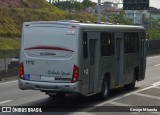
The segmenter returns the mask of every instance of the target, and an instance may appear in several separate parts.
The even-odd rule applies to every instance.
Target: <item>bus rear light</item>
[[[19,77],[22,79],[24,79],[24,68],[23,63],[20,63],[19,68]]]
[[[72,26],[72,28],[76,28],[76,26]]]
[[[73,70],[72,78],[71,82],[73,83],[78,81],[79,77],[79,69],[75,64]]]

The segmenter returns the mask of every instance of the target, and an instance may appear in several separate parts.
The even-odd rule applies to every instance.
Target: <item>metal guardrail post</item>
[[[7,76],[7,72],[6,61],[6,50],[4,50],[4,61],[5,73],[5,78]]]
[[[0,72],[0,81],[2,81],[2,77]],[[0,71],[1,72],[1,71]]]

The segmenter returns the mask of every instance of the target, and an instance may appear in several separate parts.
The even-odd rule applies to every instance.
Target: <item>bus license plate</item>
[[[54,81],[55,79],[55,77],[43,76],[41,76],[41,80],[46,81]]]

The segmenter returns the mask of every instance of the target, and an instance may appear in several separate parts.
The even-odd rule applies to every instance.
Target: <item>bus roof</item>
[[[76,26],[80,27],[84,30],[98,30],[111,29],[118,30],[122,29],[123,31],[123,29],[127,30],[125,29],[130,30],[144,30],[144,27],[140,26],[130,25],[124,25],[112,24],[114,25],[108,24],[104,24],[88,23],[78,23],[78,22],[74,20],[72,21],[71,19],[71,22],[67,20],[68,21],[40,21],[30,22],[26,22],[25,21],[24,26],[31,26],[29,25],[36,26],[43,25],[47,26],[51,25],[49,26],[55,25],[59,25],[72,26]]]

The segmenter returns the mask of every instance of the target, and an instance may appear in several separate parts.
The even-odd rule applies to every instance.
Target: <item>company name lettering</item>
[[[56,53],[45,52],[41,52],[40,55],[56,55]]]
[[[57,75],[68,76],[72,74],[69,72],[60,71],[56,71],[52,70],[54,71],[50,70],[48,71],[48,75]]]

